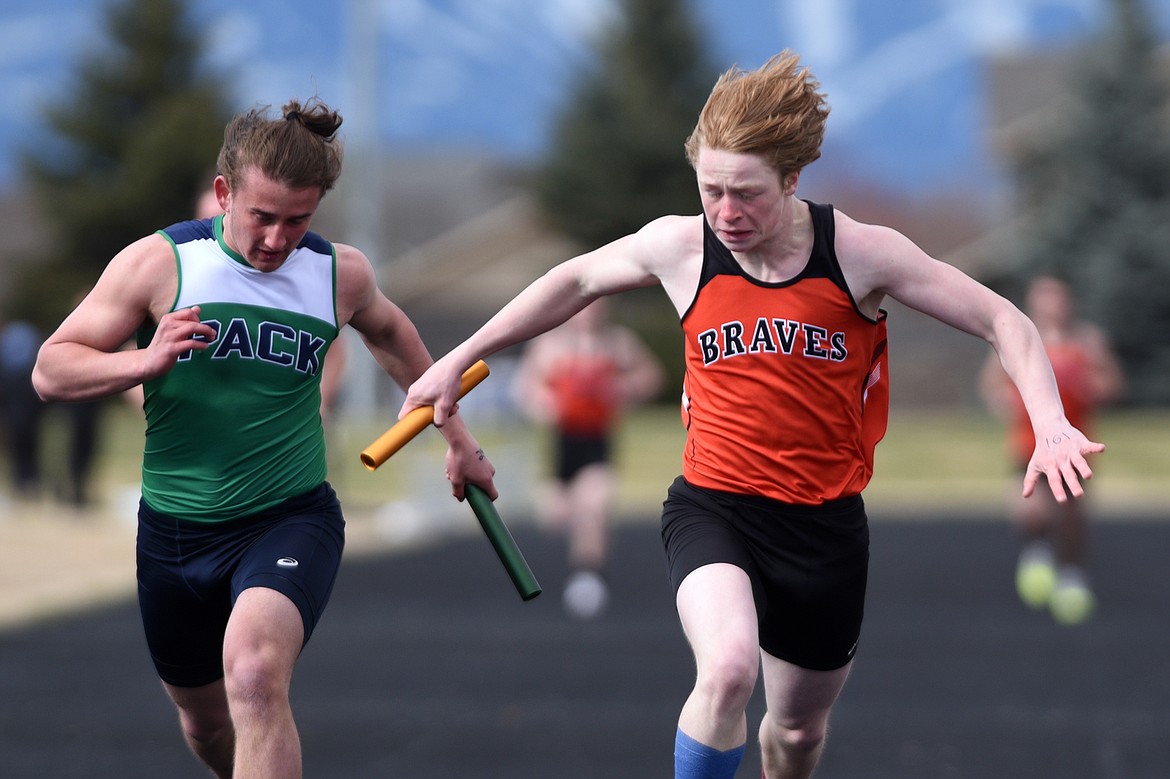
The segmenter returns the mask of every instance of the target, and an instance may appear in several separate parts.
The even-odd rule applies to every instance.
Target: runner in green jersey
[[[358,331],[376,361],[400,387],[406,388],[433,362],[412,322],[378,289],[372,265],[361,251],[308,232],[321,200],[341,174],[340,115],[317,99],[287,103],[279,117],[261,108],[239,114],[227,126],[213,187],[223,216],[178,224],[136,241],[114,256],[95,287],[41,348],[33,384],[46,400],[71,401],[103,397],[143,384],[147,421],[138,553],[140,605],[152,658],[168,694],[177,706],[184,736],[194,753],[219,777],[300,777],[300,745],[288,698],[293,668],[328,599],[340,560],[344,525],[335,494],[326,482],[325,447],[320,416],[320,368],[330,344],[347,323]],[[473,482],[495,499],[494,468],[459,418],[441,429],[449,445],[445,466],[456,498]],[[120,350],[134,336],[139,348]]]

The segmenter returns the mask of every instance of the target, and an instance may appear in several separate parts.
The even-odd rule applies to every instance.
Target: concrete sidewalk
[[[125,598],[134,586],[134,546],[136,529],[131,519],[117,518],[114,513],[101,510],[82,511],[52,503],[7,502],[0,507],[0,628],[17,626],[45,617]]]

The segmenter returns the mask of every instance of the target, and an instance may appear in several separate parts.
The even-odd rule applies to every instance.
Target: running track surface
[[[469,532],[413,551],[347,558],[326,616],[300,663],[293,690],[307,777],[498,777],[512,779],[645,779],[670,776],[676,714],[691,685],[692,664],[674,613],[654,520],[645,518],[617,526],[611,576],[614,602],[605,617],[590,623],[573,622],[561,613],[562,546],[529,524],[515,523],[514,533],[546,592],[531,603],[521,603],[484,537]],[[1069,629],[1017,604],[1012,587],[1013,543],[1006,523],[979,518],[902,522],[877,518],[873,522],[869,602],[859,657],[833,718],[831,736],[816,779],[1035,779],[1165,779],[1170,773],[1170,589],[1165,585],[1170,524],[1132,519],[1096,523],[1092,531],[1093,572],[1100,602],[1095,620]],[[184,748],[171,711],[148,664],[135,604],[129,602],[0,633],[0,777],[197,779],[207,776]],[[758,752],[751,743],[739,777],[759,777]],[[749,712],[753,734],[762,706],[758,691]]]

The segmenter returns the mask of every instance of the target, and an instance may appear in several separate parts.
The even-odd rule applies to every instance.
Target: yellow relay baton
[[[465,487],[466,498],[522,599],[528,601],[541,594],[542,590],[511,534],[485,492],[475,485],[468,483]],[[433,422],[433,405],[413,409],[366,448],[361,454],[362,463],[370,472],[377,468]],[[461,378],[459,398],[463,397],[489,375],[489,367],[481,360],[469,368]]]
[[[433,406],[421,406],[412,410],[367,447],[361,454],[361,461],[368,470],[375,470],[412,439],[433,422]],[[482,359],[467,369],[461,378],[460,392],[457,398],[462,398],[489,375],[490,371],[486,363]]]

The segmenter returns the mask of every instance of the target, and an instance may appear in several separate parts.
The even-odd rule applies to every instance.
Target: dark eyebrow
[[[259,208],[253,207],[250,212],[259,217],[271,219],[276,219],[278,215]],[[304,220],[312,217],[312,212],[306,212],[302,214],[295,214],[288,218],[289,221]]]

